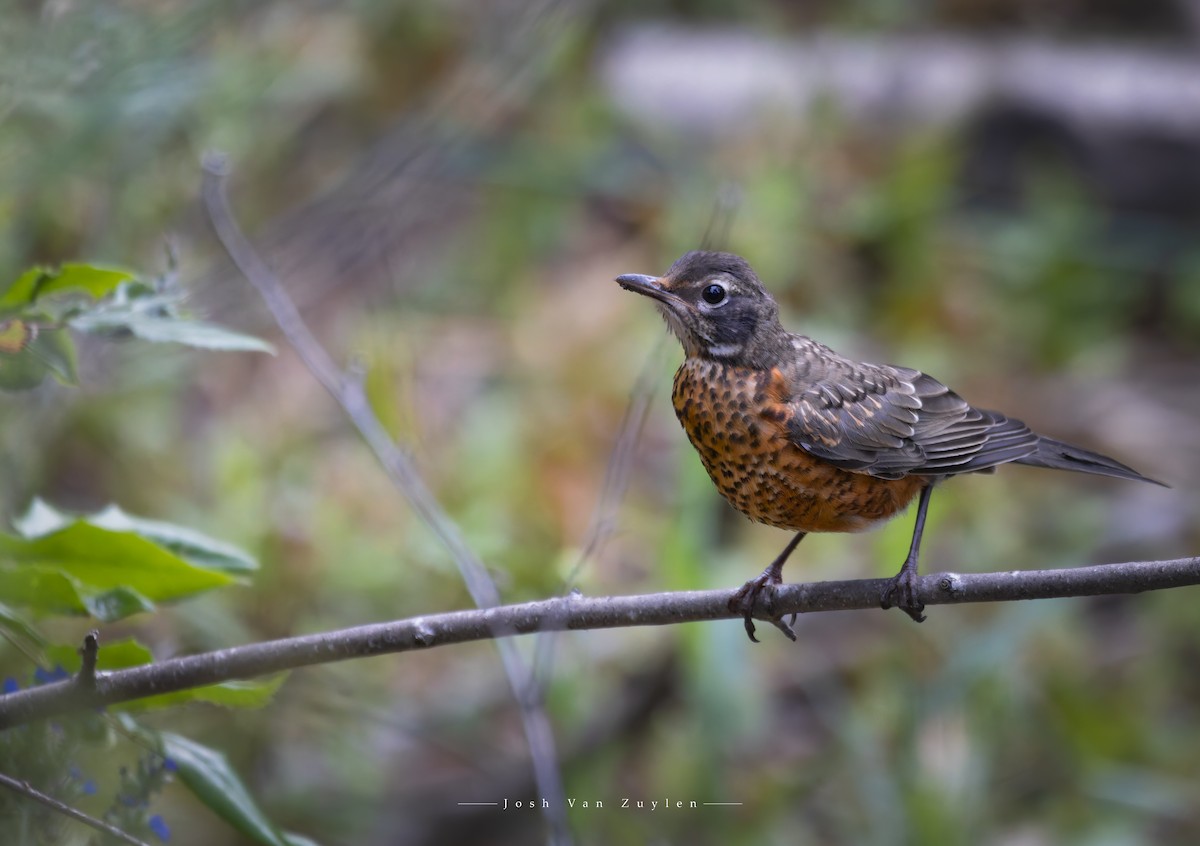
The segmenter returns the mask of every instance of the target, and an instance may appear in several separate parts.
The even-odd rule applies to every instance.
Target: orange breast
[[[787,395],[778,369],[768,372],[733,367],[689,357],[676,373],[672,399],[676,414],[718,490],[734,507],[756,521],[792,531],[835,532],[859,531],[900,512],[915,496],[927,481],[916,475],[896,480],[881,480],[866,474],[843,470],[810,455],[791,442],[786,429],[792,413],[784,400]]]

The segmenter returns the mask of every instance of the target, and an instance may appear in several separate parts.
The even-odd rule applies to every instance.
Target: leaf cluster
[[[16,278],[0,294],[0,390],[26,390],[39,386],[48,375],[67,385],[78,385],[77,350],[71,332],[119,339],[130,338],[216,350],[273,352],[272,346],[259,339],[190,317],[182,307],[182,293],[175,289],[173,273],[147,283],[124,269],[76,263],[53,268],[33,267]]]
[[[35,666],[31,683],[70,683],[84,663],[74,644],[53,642],[41,625],[48,618],[76,616],[110,624],[220,588],[241,584],[258,569],[257,561],[241,549],[184,526],[133,516],[114,504],[90,514],[70,514],[36,498],[8,533],[0,531],[0,634]],[[112,793],[104,820],[135,836],[170,837],[170,826],[162,815],[152,813],[151,800],[174,774],[191,793],[248,838],[270,846],[303,846],[311,841],[281,831],[269,822],[223,754],[174,733],[158,731],[140,724],[132,714],[199,702],[234,708],[259,708],[268,703],[287,677],[283,673],[264,680],[232,681],[147,698],[123,707],[123,714],[88,714],[61,723],[21,726],[0,736],[0,770],[15,774],[63,803],[88,802],[95,793]],[[0,390],[35,389],[50,375],[67,386],[79,384],[75,334],[111,339],[135,338],[208,349],[273,352],[268,343],[188,316],[170,274],[147,284],[130,271],[87,264],[65,264],[56,269],[31,268],[0,292]],[[0,806],[25,843],[61,843],[67,826],[64,817],[42,806],[5,793]],[[103,672],[153,663],[152,651],[133,637],[102,643],[94,670]],[[80,775],[79,758],[87,754],[107,762],[116,791]],[[144,750],[133,766],[115,766],[122,747]],[[5,681],[5,694],[21,689],[16,677]]]

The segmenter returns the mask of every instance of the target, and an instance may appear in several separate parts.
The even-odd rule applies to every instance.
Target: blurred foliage
[[[111,338],[134,338],[210,349],[273,352],[272,347],[259,339],[229,331],[216,325],[188,319],[177,307],[182,295],[172,290],[167,276],[150,286],[126,271],[80,264],[67,264],[57,269],[37,267],[25,271],[0,292],[0,390],[25,390],[38,387],[49,374],[68,386],[78,384],[75,346],[69,330]]]
[[[934,497],[923,563],[929,569],[989,570],[1195,554],[1198,535],[1197,353],[1200,349],[1200,254],[1188,234],[1196,222],[1107,205],[1081,172],[1034,157],[1021,165],[1017,203],[980,195],[963,175],[972,136],[955,128],[874,126],[824,103],[807,116],[766,115],[703,137],[637,122],[610,98],[597,67],[615,31],[648,20],[745,27],[783,37],[843,26],[885,35],[914,25],[1014,26],[1055,33],[1085,12],[1063,3],[1059,19],[955,3],[745,4],[705,1],[632,4],[417,2],[104,2],[20,3],[0,25],[0,279],[74,260],[155,268],[170,235],[194,313],[260,336],[274,333],[245,285],[226,266],[197,207],[200,153],[215,146],[231,156],[233,205],[337,359],[362,362],[371,399],[513,602],[563,592],[592,520],[632,384],[650,356],[660,375],[615,519],[576,580],[587,595],[734,586],[761,569],[787,538],[739,518],[720,502],[672,418],[666,396],[677,353],[652,311],[610,282],[620,272],[658,272],[701,240],[746,254],[782,303],[786,323],[847,353],[922,367],[981,404],[1005,409],[1048,433],[1097,447],[1177,486],[1168,492],[1018,469],[951,482]],[[569,796],[606,807],[569,810],[580,843],[1194,843],[1200,836],[1200,703],[1193,590],[1123,598],[936,609],[920,628],[895,614],[826,614],[799,621],[800,643],[747,644],[740,622],[563,635],[537,649]],[[0,399],[0,510],[12,518],[36,496],[84,512],[117,500],[130,510],[232,540],[263,562],[252,582],[104,627],[105,642],[133,634],[160,656],[466,606],[470,601],[452,566],[294,356],[185,355],[168,347],[79,339],[79,390],[52,381]],[[138,718],[221,749],[272,819],[325,843],[537,843],[544,829],[538,812],[459,808],[458,801],[534,799],[518,718],[493,649],[482,644],[304,670],[261,712],[191,707]],[[868,535],[809,537],[788,569],[793,579],[889,575],[904,556],[912,524],[903,517]],[[247,843],[171,787],[162,796],[174,843]],[[732,807],[621,809],[622,799],[743,803]],[[1081,31],[1121,35],[1119,2]],[[83,623],[56,620],[54,640],[77,642]],[[29,672],[24,657],[6,648],[8,673]]]
[[[0,633],[21,663],[34,665],[33,685],[65,681],[81,671],[84,661],[79,647],[53,642],[43,633],[43,620],[69,614],[109,623],[156,611],[155,602],[177,601],[229,583],[256,570],[257,563],[240,550],[170,523],[138,519],[112,506],[94,515],[70,516],[36,499],[26,514],[14,521],[15,535],[0,534]],[[221,754],[179,736],[144,728],[126,714],[110,721],[103,712],[138,711],[202,702],[233,708],[261,708],[270,701],[287,674],[268,679],[236,680],[154,695],[92,713],[72,714],[50,722],[41,720],[0,731],[0,772],[62,803],[97,805],[84,811],[140,840],[151,834],[166,843],[170,838],[170,825],[152,809],[152,801],[178,769],[183,782],[199,800],[249,838],[269,846],[308,846],[312,841],[285,836],[269,822]],[[38,804],[18,791],[0,794],[0,816],[20,844],[111,843],[115,838],[85,829],[47,804]],[[154,655],[142,643],[128,639],[104,642],[90,664],[92,673],[152,664]],[[86,755],[92,766],[113,773],[116,779],[89,778],[79,764]],[[16,693],[23,687],[14,674],[4,677],[3,693]],[[119,762],[130,754],[138,755],[134,769]],[[88,636],[94,650],[97,638]]]

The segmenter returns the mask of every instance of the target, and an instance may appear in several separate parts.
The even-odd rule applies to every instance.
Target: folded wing
[[[812,454],[845,469],[863,472],[884,479],[897,479],[912,474],[939,476],[985,471],[1000,464],[1017,461],[1037,453],[1039,437],[1023,423],[996,412],[974,408],[947,387],[924,373],[905,368],[870,365],[852,366],[840,359],[789,399],[789,433],[796,444]]]

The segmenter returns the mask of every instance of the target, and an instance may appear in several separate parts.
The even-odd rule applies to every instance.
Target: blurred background
[[[84,260],[161,273],[172,242],[196,313],[280,341],[259,300],[216,245],[199,201],[200,155],[215,148],[230,156],[230,202],[336,359],[365,366],[370,396],[512,603],[579,589],[589,595],[737,586],[760,571],[788,537],[737,516],[716,494],[671,413],[668,385],[681,354],[651,307],[611,282],[621,272],[661,273],[679,253],[703,244],[745,254],[780,301],[786,324],[854,356],[924,368],[981,406],[1001,408],[1046,433],[1105,452],[1173,485],[1170,489],[1021,468],[950,482],[934,496],[922,562],[927,571],[1035,568],[1196,555],[1200,539],[1200,3],[1123,1],[737,2],[732,0],[300,2],[55,0],[9,3],[0,25],[0,269],[8,280],[32,264]],[[796,645],[768,629],[750,645],[739,621],[574,634],[520,645],[544,680],[567,796],[606,807],[568,812],[577,843],[862,844],[1188,844],[1200,841],[1200,597],[1194,588],[1131,597],[934,608],[919,627],[897,612],[827,613],[798,620]],[[187,524],[252,550],[263,563],[255,582],[113,627],[153,645],[157,657],[470,606],[452,560],[393,490],[344,417],[286,347],[275,358],[88,340],[80,390],[54,386],[0,398],[0,512],[7,521],[39,494],[63,509],[93,510],[111,501],[136,514]],[[544,843],[542,814],[455,804],[536,798],[519,717],[492,644],[473,644],[297,671],[265,711],[175,710],[152,720],[226,751],[276,822],[328,844]],[[910,514],[869,535],[809,537],[787,568],[791,580],[891,575],[911,536]],[[177,844],[244,843],[180,789],[161,800]],[[694,810],[619,809],[623,799],[742,803]],[[644,423],[627,408],[648,397]],[[70,641],[87,623],[56,627]]]

